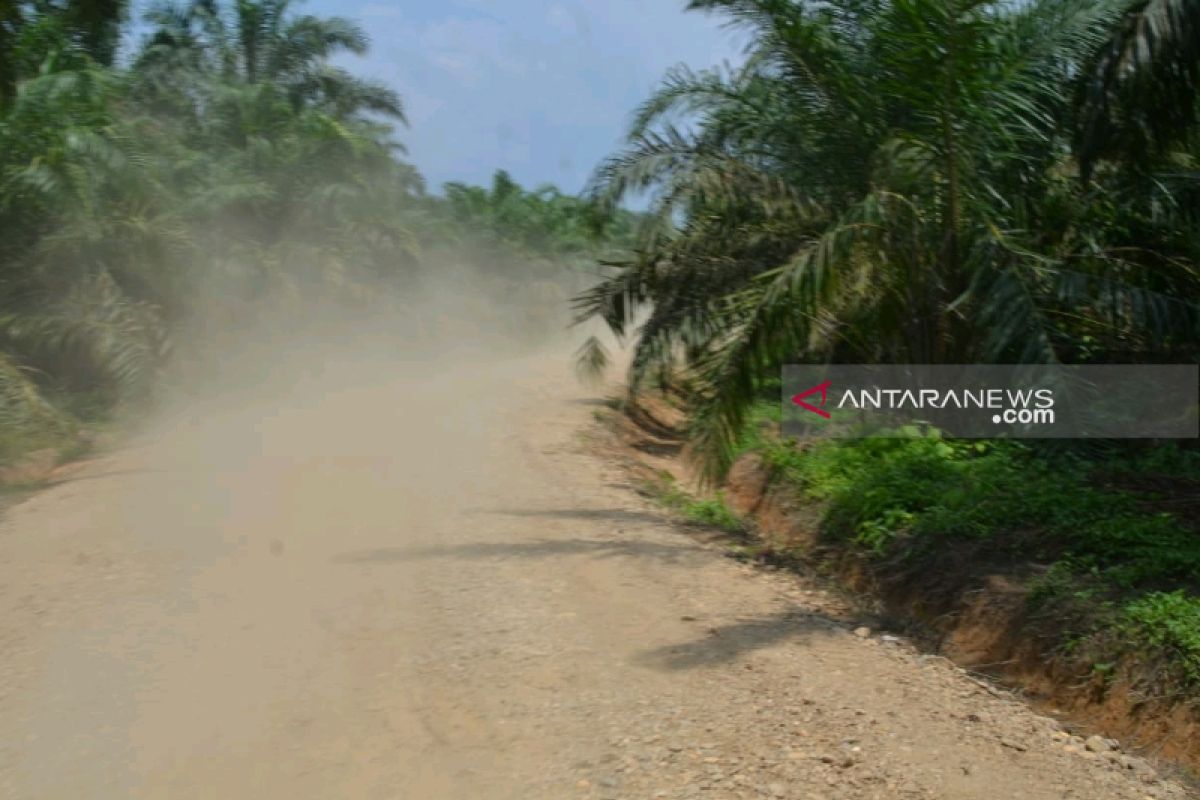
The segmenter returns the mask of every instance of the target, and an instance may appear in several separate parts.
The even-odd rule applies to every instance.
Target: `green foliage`
[[[621,248],[630,245],[634,215],[626,211],[605,212],[596,202],[563,194],[552,186],[544,186],[529,192],[514,182],[507,172],[500,170],[495,173],[490,189],[455,183],[446,184],[444,188],[445,206],[460,235],[481,246],[490,246],[499,243],[527,256],[551,258],[560,263],[594,258],[598,252],[611,247]]]
[[[683,510],[686,517],[694,522],[719,528],[728,532],[737,533],[744,531],[744,524],[741,520],[726,504],[723,497],[718,494],[717,496],[693,501],[686,506]]]
[[[11,96],[0,103],[0,227],[10,234],[0,244],[0,349],[35,369],[38,381],[75,391],[106,392],[112,402],[144,394],[172,349],[172,329],[199,296],[229,292],[242,298],[270,290],[336,286],[351,293],[374,274],[393,272],[409,252],[409,238],[392,221],[361,213],[365,207],[396,205],[403,166],[392,157],[388,130],[366,115],[400,114],[398,101],[328,67],[328,57],[343,49],[361,50],[366,41],[347,22],[289,15],[286,2],[221,5],[204,2],[155,9],[150,19],[158,24],[131,71],[106,68],[86,44],[103,8],[114,26],[120,19],[119,3],[20,4],[19,37],[38,41],[23,50]],[[347,262],[360,268],[357,276],[345,275]],[[246,66],[227,70],[231,59]]]
[[[301,14],[291,0],[191,0],[154,3],[145,14],[150,30],[127,59],[113,59],[126,4],[117,0],[49,0],[0,4],[0,251],[0,356],[21,368],[21,387],[65,398],[86,397],[93,413],[148,396],[172,354],[190,345],[178,333],[202,315],[216,315],[224,329],[255,318],[265,306],[294,306],[307,298],[356,309],[405,292],[455,244],[467,242],[528,291],[533,279],[560,276],[566,262],[593,258],[631,226],[630,217],[546,187],[530,193],[499,173],[492,191],[451,184],[442,198],[428,195],[419,172],[405,162],[392,125],[404,125],[403,103],[393,90],[334,66],[339,53],[364,53],[368,43],[364,31],[350,20]],[[562,307],[557,295],[544,305]]]
[[[672,476],[664,474],[650,490],[664,506],[674,511],[689,521],[701,525],[717,528],[728,533],[740,534],[745,532],[745,522],[728,507],[722,493],[718,492],[711,496],[699,498],[694,497],[677,486]]]
[[[1117,158],[1144,170],[1153,168],[1153,160],[1196,133],[1197,102],[1200,96],[1200,2],[1196,0],[1144,0],[1131,4],[1108,42],[1100,49],[1086,71],[1080,88],[1082,117],[1077,138],[1077,148],[1085,176],[1090,175],[1093,166],[1100,158]]]
[[[1194,360],[1200,349],[1200,235],[1194,148],[1155,153],[1139,169],[1106,168],[1083,182],[1072,155],[1080,92],[1106,51],[1139,46],[1119,37],[1123,1],[1043,0],[1027,3],[926,0],[833,4],[793,0],[694,0],[689,8],[720,15],[750,34],[750,56],[742,69],[704,72],[674,69],[635,117],[627,149],[602,164],[594,179],[593,195],[611,204],[632,192],[650,192],[653,208],[634,257],[612,265],[606,280],[576,300],[581,318],[600,318],[618,335],[636,338],[630,385],[679,367],[699,381],[692,437],[711,480],[723,474],[764,384],[786,360],[887,363],[1140,360]],[[1193,0],[1164,0],[1169,20],[1183,42],[1196,17]],[[1195,114],[1185,111],[1188,130],[1195,130]]]
[[[1186,583],[1200,575],[1200,540],[1171,514],[1145,511],[1135,495],[1096,486],[1089,477],[1110,464],[1064,455],[1048,455],[1017,441],[948,441],[931,434],[908,437],[819,442],[802,448],[779,442],[767,445],[763,457],[806,499],[824,503],[823,530],[832,537],[860,542],[881,555],[897,545],[914,554],[935,551],[944,541],[973,540],[1038,561],[1058,561],[1080,574],[1094,575],[1123,590]],[[1147,457],[1121,469],[1145,472],[1153,468],[1167,475],[1166,468],[1192,470],[1194,457],[1152,450]]]
[[[1171,664],[1181,679],[1192,686],[1200,686],[1200,597],[1180,591],[1168,592],[1154,592],[1130,603],[1125,610],[1127,621],[1126,633],[1136,642],[1159,650],[1167,654]]]
[[[25,453],[39,449],[67,447],[76,441],[76,428],[71,418],[46,400],[29,378],[8,359],[0,353],[0,466],[15,462]]]
[[[1121,452],[1078,453],[1011,441],[945,441],[935,434],[914,434],[903,438],[816,441],[801,445],[765,435],[749,435],[741,447],[758,452],[780,481],[794,490],[801,501],[820,507],[820,529],[828,542],[858,548],[891,569],[902,568],[932,586],[940,584],[943,559],[955,552],[971,553],[966,569],[994,570],[999,563],[1017,571],[1033,569],[1029,607],[1059,625],[1063,652],[1088,653],[1111,674],[1112,660],[1127,652],[1141,652],[1144,660],[1161,658],[1174,678],[1200,687],[1200,538],[1184,519],[1155,507],[1172,496],[1144,491],[1144,484],[1200,481],[1200,461],[1195,450],[1160,445],[1133,457]]]

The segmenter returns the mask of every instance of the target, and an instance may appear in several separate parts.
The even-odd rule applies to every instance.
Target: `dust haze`
[[[432,253],[401,282],[356,286],[353,294],[317,287],[302,291],[290,286],[247,301],[242,287],[197,286],[188,320],[182,324],[159,402],[160,414],[170,418],[191,408],[288,401],[311,402],[315,392],[350,390],[355,384],[394,380],[404,375],[417,382],[538,352],[569,351],[563,366],[570,368],[569,346],[582,338],[580,330],[571,327],[570,298],[591,280],[581,272],[489,258],[487,254],[444,248]]]
[[[361,707],[389,674],[395,679],[440,638],[427,592],[441,593],[438,580],[417,569],[372,570],[356,562],[479,534],[474,515],[520,505],[519,495],[540,489],[523,466],[530,414],[550,385],[570,385],[573,332],[567,330],[570,280],[541,281],[532,289],[476,260],[446,254],[410,286],[353,304],[293,296],[264,301],[248,316],[214,297],[181,335],[173,374],[131,443],[95,462],[87,479],[65,483],[62,491],[82,503],[79,515],[39,522],[38,502],[62,502],[49,493],[20,508],[16,522],[35,532],[30,549],[69,547],[72,558],[14,577],[14,594],[48,598],[39,612],[65,621],[48,654],[35,647],[10,650],[2,719],[27,733],[4,738],[22,745],[5,751],[4,776],[21,775],[18,797],[241,797],[257,780],[271,781],[267,797],[371,797],[370,787],[403,769],[428,797],[451,796],[458,765],[432,777],[418,745],[353,775],[338,766],[346,736],[362,738],[355,760],[384,747],[378,716]],[[392,719],[417,743],[429,739],[419,719]],[[0,619],[14,637],[27,613],[11,608]],[[424,679],[408,674],[404,697]],[[38,677],[43,656],[57,667]],[[25,551],[33,565],[47,560]]]
[[[223,517],[246,505],[258,508],[266,520],[276,511],[291,520],[306,503],[317,502],[335,529],[341,520],[375,517],[396,525],[413,504],[457,503],[472,493],[472,484],[503,465],[480,451],[489,437],[505,436],[503,415],[537,388],[530,374],[573,375],[572,354],[584,332],[570,327],[569,298],[584,278],[563,272],[534,281],[520,275],[520,265],[488,261],[482,255],[444,250],[403,289],[381,285],[365,299],[350,301],[316,293],[273,296],[247,314],[218,295],[205,302],[180,337],[184,341],[154,409],[134,427],[140,434],[134,440],[147,462],[170,465],[188,478],[173,487],[160,509],[143,497],[136,506],[168,518],[181,503],[203,511],[215,529],[224,529]],[[275,551],[292,546],[289,526],[255,524],[253,536]]]
[[[0,798],[355,800],[561,800],[565,797],[789,797],[788,786],[847,786],[846,800],[896,796],[884,786],[913,786],[912,797],[1060,797],[1062,781],[1087,787],[1089,798],[1131,798],[1134,779],[1043,747],[1045,722],[1027,708],[992,695],[951,665],[860,638],[836,615],[837,600],[789,575],[765,575],[685,533],[631,491],[630,477],[595,438],[598,394],[580,387],[570,369],[571,340],[537,302],[503,304],[476,271],[447,271],[399,304],[410,316],[287,303],[242,329],[214,335],[190,354],[207,379],[177,382],[142,436],[9,511],[0,587]],[[962,735],[962,698],[1029,758],[1005,758],[993,735]],[[1169,786],[1159,797],[1182,800],[1183,792]],[[862,740],[861,752],[837,749]]]

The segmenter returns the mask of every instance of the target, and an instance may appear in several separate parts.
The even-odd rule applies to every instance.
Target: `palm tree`
[[[404,122],[403,106],[397,94],[385,85],[356,77],[328,62],[338,52],[364,53],[368,45],[367,37],[355,23],[340,17],[324,18],[290,13],[291,0],[236,0],[229,9],[222,8],[216,0],[194,0],[185,6],[170,2],[159,3],[147,13],[147,21],[156,26],[139,56],[139,68],[151,71],[170,71],[177,80],[182,67],[220,77],[223,81],[271,87],[285,95],[295,108],[317,108],[340,119],[356,118],[365,113]]]
[[[650,308],[637,332],[632,384],[681,364],[701,382],[693,432],[711,477],[724,470],[749,406],[781,362],[790,359],[940,362],[1074,358],[1081,341],[1101,327],[1109,337],[1129,339],[1171,325],[1196,342],[1197,308],[1146,277],[1147,266],[1080,224],[1090,210],[1063,178],[1073,75],[1102,44],[1119,12],[1112,3],[1077,0],[1047,0],[1014,6],[970,0],[857,0],[836,5],[798,0],[694,0],[689,8],[719,13],[751,31],[754,43],[744,67],[731,72],[674,71],[636,117],[628,149],[601,166],[592,185],[595,196],[614,203],[631,191],[651,191],[655,223],[646,232],[641,252],[577,301],[581,318],[600,317],[619,335],[627,334],[642,305]],[[590,365],[604,362],[594,342],[581,356]],[[690,129],[673,125],[675,115],[691,121]],[[1195,289],[1195,275],[1183,270],[1185,285]]]
[[[156,27],[143,46],[136,65],[135,95],[157,120],[171,126],[171,136],[203,155],[179,179],[198,184],[186,213],[222,234],[206,241],[205,248],[227,261],[255,266],[245,268],[259,281],[263,268],[282,278],[273,265],[285,260],[299,272],[301,263],[334,277],[344,271],[344,231],[352,224],[370,241],[391,241],[404,252],[399,260],[412,260],[412,235],[397,228],[396,215],[386,220],[370,209],[380,207],[380,191],[388,193],[386,208],[403,196],[404,166],[397,160],[390,122],[404,123],[402,104],[393,90],[329,65],[330,57],[341,51],[363,52],[367,39],[359,28],[346,20],[293,14],[288,0],[244,0],[224,5],[212,0],[195,0],[187,4],[162,3],[152,8],[147,17]],[[287,239],[306,252],[304,258],[245,258],[239,249],[282,247]],[[375,220],[368,232],[364,220]]]
[[[314,288],[360,296],[371,279],[393,279],[412,263],[416,245],[401,213],[415,186],[411,168],[398,160],[389,121],[404,119],[396,94],[331,67],[327,59],[341,49],[365,47],[363,34],[347,22],[292,15],[286,3],[220,5],[214,0],[199,0],[186,6],[162,6],[152,11],[156,26],[131,70],[105,67],[78,44],[88,41],[84,24],[113,3],[21,3],[14,7],[21,26],[0,26],[0,35],[20,35],[22,65],[30,52],[49,54],[26,72],[0,110],[0,226],[8,235],[0,238],[0,363],[35,368],[40,381],[71,392],[87,387],[110,401],[143,394],[172,346],[172,333],[203,291],[252,299],[256,292]],[[0,369],[0,383],[15,372]]]
[[[120,38],[120,26],[125,20],[129,4],[127,0],[69,0],[62,7],[66,27],[74,32],[84,50],[101,65],[110,66],[114,61]]]
[[[629,235],[631,215],[627,212],[614,213],[587,199],[565,195],[552,185],[541,186],[531,191],[524,190],[504,169],[494,172],[491,188],[452,182],[444,186],[445,202],[458,231],[474,238],[484,248],[491,242],[501,242],[528,254],[540,257],[568,260],[578,256],[590,258],[604,243],[619,247]]]
[[[19,0],[0,0],[0,105],[12,99],[18,80],[33,75],[47,57],[73,50],[104,66],[112,65],[120,36],[120,27],[126,16],[128,0],[66,0],[62,2]]]
[[[119,88],[109,72],[92,64],[26,79],[0,118],[0,227],[11,232],[0,245],[0,290],[4,299],[0,322],[0,347],[50,373],[114,396],[141,390],[152,375],[165,344],[160,305],[167,300],[170,272],[147,268],[174,250],[182,235],[168,195],[129,139],[111,132],[116,122],[111,112]]]
[[[1090,177],[1092,166],[1101,158],[1114,157],[1141,165],[1197,129],[1197,103],[1200,96],[1200,0],[1140,0],[1127,10],[1110,39],[1098,50],[1092,62],[1087,65],[1080,91],[1081,117],[1076,147],[1085,179]]]

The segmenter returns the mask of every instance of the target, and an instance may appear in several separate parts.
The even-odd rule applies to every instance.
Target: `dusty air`
[[[1181,800],[1197,796],[1200,758],[1200,5],[1194,0],[395,0],[0,0],[0,800]],[[910,400],[834,377],[848,366],[1076,370],[1086,379],[1075,396],[1016,381],[997,407],[976,385],[909,395],[923,413],[850,428],[837,415]],[[1085,378],[1114,368],[1169,378],[1123,382],[1127,395]],[[973,415],[969,431],[923,412],[947,404]]]

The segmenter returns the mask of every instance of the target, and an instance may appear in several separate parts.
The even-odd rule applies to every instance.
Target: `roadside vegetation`
[[[1027,624],[1044,638],[1045,656],[1069,660],[1079,669],[1103,672],[1128,655],[1155,667],[1153,695],[1200,692],[1200,451],[1173,446],[1149,447],[1132,454],[1113,445],[1087,453],[1046,448],[1043,442],[951,440],[914,430],[908,438],[797,442],[779,439],[769,421],[778,415],[773,407],[760,406],[753,415],[758,422],[741,444],[742,452],[758,456],[773,483],[797,503],[820,510],[815,550],[848,551],[867,562],[881,584],[909,590],[920,588],[925,610],[943,614],[991,574],[1003,574],[1021,583],[1027,592]]]
[[[194,0],[154,3],[145,15],[146,34],[123,53],[120,44],[130,31],[130,4],[121,0],[29,0],[0,6],[0,464],[33,450],[74,442],[80,425],[147,401],[175,353],[189,346],[188,325],[233,329],[278,305],[314,299],[352,309],[404,294],[449,258],[487,253],[484,273],[508,289],[558,278],[629,231],[631,214],[603,212],[595,202],[565,196],[551,187],[527,191],[501,172],[488,188],[451,185],[440,195],[430,194],[396,136],[405,124],[403,101],[391,89],[333,66],[332,56],[366,51],[368,37],[353,21],[302,14],[289,0]]]
[[[886,440],[786,442],[772,433],[782,363],[1195,363],[1200,357],[1200,5],[1192,0],[1036,0],[1022,3],[922,0],[823,3],[804,0],[692,0],[691,11],[717,15],[750,37],[748,60],[738,69],[673,70],[637,113],[625,148],[598,168],[590,191],[599,203],[647,195],[652,212],[634,257],[608,266],[607,279],[575,300],[580,319],[600,319],[635,348],[629,382],[633,392],[667,384],[689,396],[687,439],[701,477],[719,487],[737,460],[754,453],[784,492],[817,513],[821,547],[861,558],[880,581],[920,588],[943,613],[990,573],[1007,574],[1025,588],[1024,632],[1051,660],[1060,655],[1101,675],[1123,659],[1141,665],[1141,698],[1200,698],[1200,454],[1194,443],[1027,444],[1015,441],[955,442],[928,431]],[[602,369],[609,357],[598,338],[581,352],[581,364]]]
[[[747,530],[745,521],[738,516],[727,504],[723,493],[718,492],[708,497],[697,497],[681,488],[671,473],[660,473],[643,487],[644,492],[665,508],[677,514],[689,523],[718,529],[728,534],[744,534]]]

